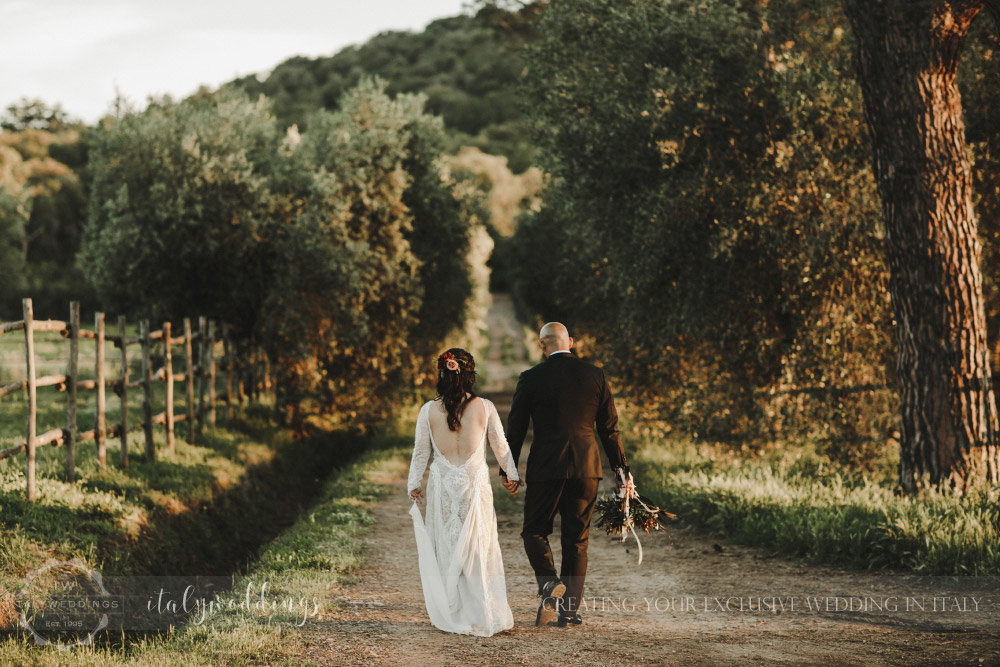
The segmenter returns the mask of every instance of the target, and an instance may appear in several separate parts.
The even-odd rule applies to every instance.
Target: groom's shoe
[[[539,606],[536,618],[536,626],[545,626],[557,618],[561,599],[566,590],[566,585],[560,580],[556,579],[546,583],[542,590],[542,599]]]
[[[578,616],[560,616],[557,623],[557,627],[570,627],[577,626],[582,624],[582,619]]]
[[[559,579],[554,579],[545,583],[540,594],[544,597],[560,598],[564,595],[566,588],[566,584]]]

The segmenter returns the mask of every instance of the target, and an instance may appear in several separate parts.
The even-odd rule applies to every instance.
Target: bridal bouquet
[[[597,525],[605,527],[606,534],[620,536],[620,541],[625,542],[630,532],[636,541],[639,551],[638,565],[642,563],[642,547],[637,535],[637,527],[642,528],[647,534],[651,534],[651,530],[666,532],[662,519],[677,516],[653,505],[648,498],[638,495],[632,474],[620,468],[617,472],[620,484],[617,493],[610,494],[598,500],[595,505],[598,515]]]

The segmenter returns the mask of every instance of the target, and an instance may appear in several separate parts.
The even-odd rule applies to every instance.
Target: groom
[[[533,422],[534,434],[524,477],[527,483],[522,536],[529,561],[533,567],[541,596],[536,625],[546,625],[557,617],[559,627],[581,624],[578,609],[582,595],[587,564],[588,533],[602,471],[598,434],[612,468],[628,470],[617,426],[618,419],[611,391],[602,370],[577,358],[571,351],[573,341],[563,323],[549,322],[539,331],[539,345],[546,360],[521,374],[514,393],[508,421],[508,440],[515,466],[518,461],[529,423]],[[561,517],[562,564],[557,576],[548,540],[556,511]],[[502,483],[513,495],[524,482],[510,481],[501,469]]]

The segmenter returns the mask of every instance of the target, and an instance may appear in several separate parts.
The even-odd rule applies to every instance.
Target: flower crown
[[[445,352],[437,358],[437,368],[440,372],[446,370],[458,373],[466,366],[467,360],[456,358],[451,352]]]

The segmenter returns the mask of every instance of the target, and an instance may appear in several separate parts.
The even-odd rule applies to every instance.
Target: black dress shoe
[[[536,626],[544,626],[556,619],[559,612],[559,602],[566,590],[566,585],[560,580],[556,579],[546,583],[542,590],[542,599],[539,606],[536,618]]]
[[[560,616],[557,623],[557,627],[577,626],[582,624],[582,619],[578,616],[573,616],[569,617],[565,616]]]

